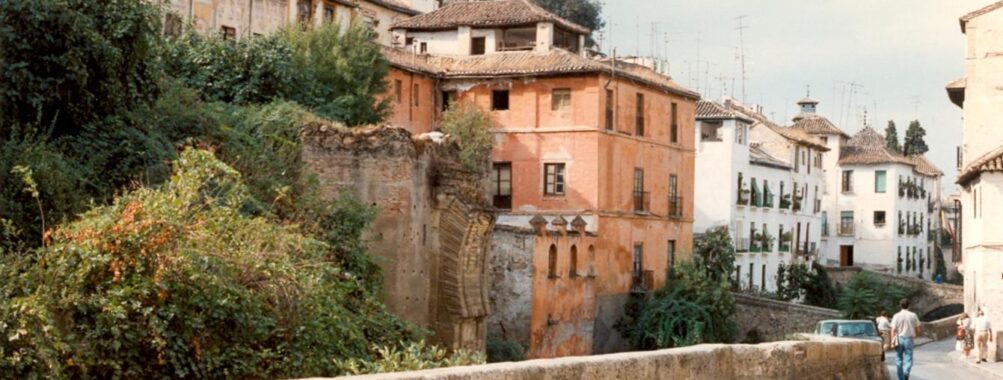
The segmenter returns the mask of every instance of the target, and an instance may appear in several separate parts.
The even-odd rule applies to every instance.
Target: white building
[[[717,226],[728,226],[737,246],[735,275],[738,285],[747,289],[775,291],[777,267],[782,264],[815,260],[821,229],[821,214],[819,192],[823,185],[823,175],[817,157],[826,150],[820,141],[802,132],[780,127],[770,122],[759,113],[730,101],[723,104],[702,100],[698,105],[697,119],[696,192],[694,231],[699,234]]]
[[[840,151],[838,188],[829,197],[833,202],[829,211],[834,229],[830,229],[825,252],[826,263],[832,265],[864,267],[868,269],[930,279],[933,271],[934,240],[940,223],[936,220],[941,172],[921,155],[905,156],[890,151],[886,146],[885,137],[870,127],[866,127],[847,141]]]
[[[998,2],[963,16],[960,20],[961,30],[966,36],[965,61],[965,77],[949,84],[947,89],[951,101],[963,108],[964,124],[962,146],[959,150],[960,172],[958,177],[961,205],[961,238],[966,312],[973,313],[979,308],[986,310],[996,328],[1003,324],[1003,220],[1003,133],[1000,123],[1003,118],[1003,81],[1003,60],[1000,56],[1003,47],[1003,2]]]

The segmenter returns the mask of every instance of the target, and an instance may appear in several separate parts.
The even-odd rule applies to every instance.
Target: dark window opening
[[[548,262],[548,277],[552,279],[557,278],[557,246],[552,244],[549,249]]]
[[[493,164],[493,203],[495,208],[502,209],[512,209],[512,170],[511,163],[503,162]]]
[[[509,110],[509,90],[493,90],[492,93],[492,110]]]
[[[486,46],[485,48],[486,42],[486,37],[475,37],[471,39],[471,55],[481,55],[485,54]]]
[[[237,32],[235,28],[227,26],[223,26],[221,27],[222,33],[222,37],[227,40],[231,40],[236,39],[237,35]]]
[[[635,112],[636,116],[635,129],[635,134],[638,136],[643,136],[644,134],[645,121],[644,104],[644,95],[639,93],[636,96],[636,107]]]
[[[605,126],[606,130],[610,131],[614,129],[614,90],[606,90],[605,115]]]
[[[884,211],[874,211],[874,224],[880,226],[885,224],[886,222],[886,212]]]
[[[561,88],[552,90],[552,94],[551,98],[552,104],[552,111],[557,111],[566,109],[570,107],[571,103],[571,90],[566,88]]]
[[[670,140],[673,144],[678,142],[678,107],[676,103],[671,103],[671,111],[670,118],[671,116],[670,135]]]

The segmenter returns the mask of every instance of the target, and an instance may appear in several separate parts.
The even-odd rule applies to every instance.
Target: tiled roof
[[[545,10],[528,0],[495,0],[491,1],[458,1],[450,3],[432,12],[393,23],[390,29],[432,30],[454,29],[460,26],[483,27],[491,27],[525,25],[535,24],[539,22],[551,22],[560,27],[581,34],[587,34],[591,32],[588,28],[571,22]]]
[[[967,14],[963,16],[959,19],[960,26],[963,33],[966,31],[966,26],[967,22],[977,17],[1003,7],[1003,1],[999,1]]]
[[[975,160],[961,170],[957,180],[957,184],[964,186],[984,172],[1003,172],[1003,144],[1001,146]]]
[[[826,118],[816,114],[800,114],[795,118],[794,123],[791,127],[796,129],[800,129],[810,134],[838,134],[846,137],[850,137]]]
[[[412,8],[407,5],[396,0],[360,0],[378,5],[399,12],[413,16],[420,15],[421,12]]]
[[[729,109],[713,101],[702,100],[697,103],[697,108],[696,119],[716,120],[729,119],[739,119],[748,123],[753,123],[754,121],[743,114]]]
[[[943,176],[942,172],[922,155],[905,156],[889,150],[886,146],[885,137],[869,126],[865,128],[852,137],[840,151],[839,165],[864,165],[887,164],[903,164],[911,166],[917,173],[929,176]]]
[[[749,145],[750,163],[790,170],[792,168],[790,164],[785,161],[781,160],[770,155],[761,148],[759,144],[754,143]]]
[[[817,100],[809,97],[805,97],[797,102],[796,104],[817,104],[820,102]]]
[[[611,73],[611,61],[596,61],[559,49],[553,49],[545,53],[533,52],[506,52],[473,56],[436,56],[413,54],[400,49],[383,48],[384,54],[393,66],[407,70],[416,71],[444,78],[486,78],[595,73]],[[677,94],[699,100],[699,94],[672,81],[670,77],[659,74],[643,66],[617,61],[615,65],[616,76],[642,82]]]
[[[804,131],[780,126],[774,123],[760,113],[751,111],[742,107],[732,106],[731,109],[744,115],[754,120],[753,128],[763,126],[792,141],[809,146],[814,149],[821,151],[829,151],[828,147],[816,137],[809,134]]]

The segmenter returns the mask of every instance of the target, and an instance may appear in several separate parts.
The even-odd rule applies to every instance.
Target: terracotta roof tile
[[[852,137],[840,151],[839,165],[865,165],[888,164],[903,164],[911,166],[917,173],[928,176],[943,176],[942,172],[922,155],[905,156],[889,150],[886,146],[885,137],[871,127],[866,127]]]
[[[435,56],[415,54],[399,49],[391,48],[383,48],[384,54],[392,66],[407,70],[416,71],[444,78],[485,78],[592,73],[609,73],[611,62],[593,60],[559,49],[554,49],[546,53],[532,52],[507,52],[473,56]],[[638,81],[690,98],[699,99],[699,94],[672,81],[670,77],[659,74],[650,69],[637,65],[616,61],[616,76]]]
[[[587,28],[571,22],[545,10],[539,6],[527,0],[495,0],[491,1],[456,1],[442,7],[435,11],[393,23],[390,29],[431,30],[455,29],[460,26],[489,27],[528,25],[540,22],[551,22],[560,27],[581,34],[588,34],[592,32]]]
[[[796,129],[800,129],[810,134],[838,134],[848,138],[850,136],[848,135],[823,116],[815,114],[800,114],[795,118],[794,123],[791,127]]]
[[[981,174],[987,172],[1003,172],[1003,144],[1001,146],[973,161],[963,169],[959,173],[957,184],[964,186]]]
[[[753,123],[754,121],[741,113],[733,111],[714,101],[702,100],[697,103],[697,108],[696,119],[716,120],[729,119],[739,119],[748,123]]]
[[[810,146],[814,149],[821,151],[829,151],[828,147],[819,139],[804,131],[780,126],[770,120],[760,113],[751,111],[745,108],[737,106],[732,106],[729,108],[754,120],[753,129],[761,126],[765,127],[779,134],[783,137],[798,143]]]
[[[762,149],[759,144],[754,143],[749,145],[750,163],[783,169],[792,169],[791,165],[787,162],[772,156]]]

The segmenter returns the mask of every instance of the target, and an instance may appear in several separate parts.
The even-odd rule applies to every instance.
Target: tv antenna
[[[741,73],[741,83],[742,89],[741,93],[743,101],[746,99],[746,81],[747,79],[745,62],[744,41],[744,30],[749,27],[743,22],[747,16],[743,15],[737,17],[738,26],[736,28],[739,33],[739,45],[738,58],[740,63]]]

